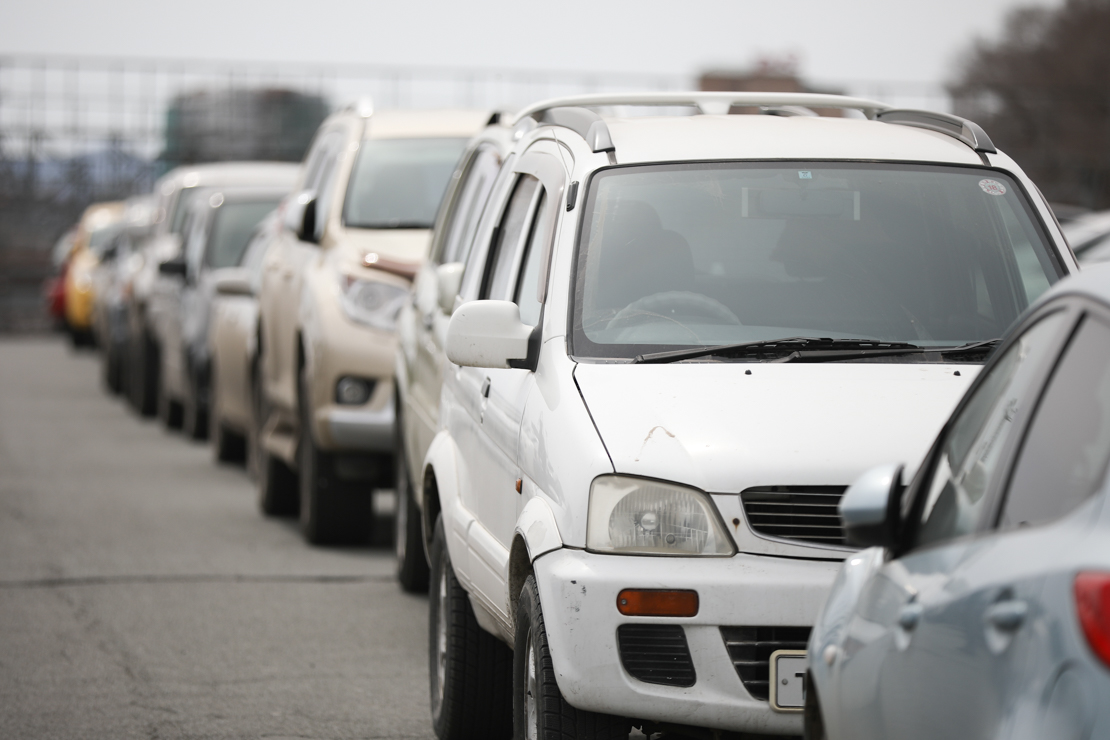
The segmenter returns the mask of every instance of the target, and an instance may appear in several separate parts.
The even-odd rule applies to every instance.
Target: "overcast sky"
[[[803,75],[819,81],[887,80],[939,84],[949,77],[960,52],[977,36],[997,37],[1007,11],[1022,5],[1058,6],[1061,0],[932,0],[928,3],[899,0],[765,0],[564,0],[543,2],[496,0],[410,0],[406,2],[331,0],[0,0],[0,54],[20,53],[362,63],[404,65],[621,71],[690,74],[709,67],[746,67],[762,56],[797,55]]]

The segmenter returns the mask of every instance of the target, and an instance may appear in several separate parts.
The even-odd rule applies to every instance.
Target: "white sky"
[[[367,63],[374,64],[693,74],[707,67],[744,67],[762,55],[797,55],[803,76],[820,81],[883,80],[940,84],[948,77],[960,52],[977,36],[997,36],[1006,12],[1020,5],[1057,6],[1061,0],[844,0],[838,3],[821,0],[566,0],[542,2],[495,0],[408,0],[404,2],[325,0],[2,0],[0,11],[0,55],[13,53]]]

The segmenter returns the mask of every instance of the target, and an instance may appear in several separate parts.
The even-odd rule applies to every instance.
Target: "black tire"
[[[805,697],[803,730],[805,740],[829,740],[825,728],[818,694],[812,680],[812,675],[807,673],[805,680],[806,693]]]
[[[397,561],[396,571],[398,580],[404,591],[415,593],[426,593],[428,589],[430,570],[424,547],[421,510],[415,504],[400,427],[400,417],[397,421],[397,441],[394,460],[395,476],[396,507],[394,523],[394,544]]]
[[[213,364],[210,395],[211,401],[211,408],[208,413],[209,419],[209,437],[212,443],[213,453],[216,462],[225,462],[242,463],[246,461],[247,453],[247,440],[245,436],[234,432],[220,421],[220,416],[218,386],[218,378]]]
[[[316,545],[343,545],[368,543],[373,529],[372,487],[368,484],[342,480],[336,473],[334,456],[319,449],[313,435],[308,400],[307,381],[302,374],[299,397],[300,415],[298,451],[298,475],[300,494],[300,519],[302,532],[309,543]]]
[[[189,439],[202,441],[207,439],[209,430],[208,411],[206,404],[202,401],[202,390],[199,386],[199,382],[193,371],[187,371],[186,381],[187,387],[182,403],[182,430]]]
[[[447,548],[442,519],[437,519],[433,537],[431,579],[429,606],[429,671],[432,724],[438,740],[498,740],[512,737],[512,653],[507,646],[478,625],[467,594],[455,577]]]
[[[255,401],[255,414],[251,436],[252,452],[255,468],[259,507],[263,515],[278,517],[299,515],[299,504],[298,477],[282,460],[274,456],[261,446],[261,427],[268,417],[267,408],[261,395],[260,386],[256,383],[254,387]]]
[[[117,345],[109,341],[105,346],[101,360],[102,368],[102,376],[105,388],[111,395],[119,395],[123,391],[121,354]]]
[[[534,576],[529,574],[521,591],[516,616],[516,623],[513,672],[513,714],[515,738],[535,737],[539,740],[626,740],[631,730],[631,720],[621,717],[576,709],[566,702],[557,684],[546,633],[544,619]]]
[[[181,429],[183,422],[183,411],[182,404],[178,401],[168,396],[169,395],[160,388],[157,405],[158,417],[167,429],[176,430]]]
[[[142,331],[134,339],[129,377],[131,403],[137,412],[146,417],[154,416],[158,410],[160,361],[158,345],[147,331]]]

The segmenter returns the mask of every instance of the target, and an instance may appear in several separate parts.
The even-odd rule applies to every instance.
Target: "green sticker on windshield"
[[[798,175],[800,179],[805,179],[807,180],[812,179],[812,173],[809,171],[798,171]]]

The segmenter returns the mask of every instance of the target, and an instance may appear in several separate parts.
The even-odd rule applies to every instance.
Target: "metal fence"
[[[514,108],[535,100],[562,95],[619,90],[641,91],[695,89],[696,75],[478,69],[177,60],[0,56],[0,331],[42,327],[43,321],[37,286],[50,271],[49,248],[89,203],[116,199],[147,191],[166,165],[160,158],[167,147],[167,111],[174,101],[191,94],[260,90],[286,91],[321,98],[331,109],[368,94],[378,109],[451,107]],[[900,105],[947,110],[951,105],[940,87],[900,83],[819,81],[822,88],[875,97]]]

